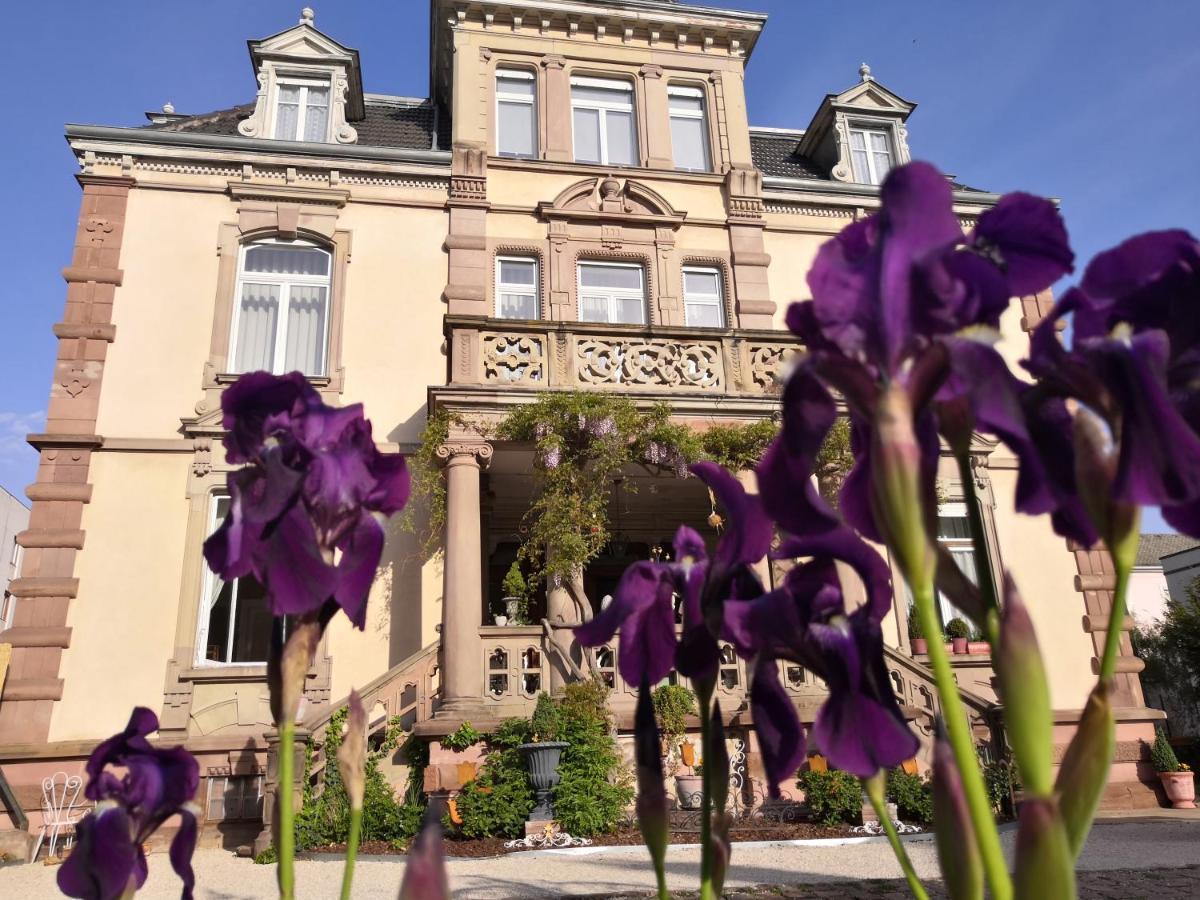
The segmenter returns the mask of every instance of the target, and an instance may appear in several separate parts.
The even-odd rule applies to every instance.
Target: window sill
[[[202,682],[265,682],[267,678],[267,663],[259,664],[243,664],[199,666],[184,670],[179,676],[181,681]]]
[[[673,180],[690,183],[707,182],[723,184],[726,176],[713,170],[701,171],[654,167],[639,164],[625,165],[569,161],[563,161],[496,155],[489,155],[488,166],[494,168],[531,169],[553,173],[572,172],[587,176],[594,176],[598,173],[620,172],[625,173],[639,173],[640,177]]]
[[[218,373],[215,377],[215,382],[219,385],[227,385],[236,382],[244,373]],[[328,387],[331,383],[331,376],[306,376],[307,381],[315,387],[319,388]]]

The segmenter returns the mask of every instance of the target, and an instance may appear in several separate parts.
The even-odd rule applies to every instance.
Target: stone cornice
[[[873,208],[879,205],[880,190],[877,186],[822,180],[775,176],[763,176],[764,200],[790,200],[794,194],[824,194],[839,198],[855,198],[863,205]],[[991,207],[1001,198],[1000,194],[977,191],[955,190],[952,195],[956,204],[971,207]]]

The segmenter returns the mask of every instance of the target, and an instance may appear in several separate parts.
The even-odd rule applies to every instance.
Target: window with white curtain
[[[521,70],[498,70],[496,77],[497,154],[503,156],[525,158],[536,158],[537,151],[536,81],[532,72]]]
[[[689,266],[683,268],[683,281],[685,312],[685,321],[688,326],[717,328],[725,327],[724,305],[721,274],[718,269],[707,267],[695,267]]]
[[[893,164],[890,136],[886,130],[850,127],[850,135],[851,153],[855,179],[857,183],[877,185],[881,184]]]
[[[197,665],[265,663],[268,659],[273,618],[268,607],[265,588],[251,575],[225,582],[205,566],[205,580],[199,609],[196,657]],[[215,497],[212,505],[209,533],[214,532],[228,513],[230,501],[229,497]]]
[[[571,97],[575,161],[616,165],[636,165],[638,161],[636,125],[634,120],[633,87],[631,83],[621,80],[581,77],[573,77],[571,81]]]
[[[946,548],[959,568],[973,584],[979,584],[979,575],[966,503],[947,503],[940,506],[937,521],[937,533],[939,543]],[[963,612],[954,606],[946,596],[939,593],[939,603],[943,627],[953,618],[958,617],[969,621]]]
[[[592,261],[578,263],[579,321],[630,324],[644,324],[646,311],[645,278],[643,267],[636,264],[615,263]]]
[[[538,264],[535,258],[523,257],[499,256],[496,262],[496,315],[501,318],[534,320],[539,318],[538,309]]]
[[[706,119],[704,92],[701,88],[678,85],[668,87],[670,128],[674,163],[677,169],[693,171],[709,171],[711,167],[709,136]]]
[[[242,247],[232,332],[230,372],[266,370],[278,374],[297,370],[308,376],[325,376],[330,284],[331,255],[329,251],[302,241],[266,240]]]
[[[329,136],[330,86],[328,80],[287,78],[279,80],[277,87],[274,134],[275,139],[316,142],[328,142]]]

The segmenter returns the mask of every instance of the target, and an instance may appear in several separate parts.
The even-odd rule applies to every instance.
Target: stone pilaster
[[[448,305],[448,314],[485,316],[490,314],[487,299],[490,268],[486,237],[487,195],[487,153],[481,148],[457,146],[452,151],[452,168],[448,207],[450,215],[449,230],[445,243],[449,259],[448,280],[443,295]]]
[[[48,739],[54,702],[62,698],[63,684],[58,672],[63,651],[70,646],[71,632],[66,626],[69,603],[79,594],[79,581],[74,576],[75,559],[86,539],[81,527],[83,507],[91,498],[92,486],[88,481],[90,455],[103,441],[95,432],[103,372],[108,346],[116,337],[111,315],[116,291],[124,277],[119,265],[128,194],[135,183],[132,178],[78,175],[83,194],[72,261],[62,272],[68,286],[64,318],[53,327],[58,346],[45,432],[28,437],[40,455],[37,479],[25,492],[33,503],[28,528],[16,537],[25,552],[21,574],[9,587],[19,599],[12,628],[0,635],[0,643],[11,643],[14,648],[0,714],[0,743],[39,743]]]
[[[545,123],[543,158],[552,161],[568,162],[573,160],[573,143],[570,111],[570,85],[565,66],[565,58],[558,55],[547,55],[540,60],[543,71],[545,109],[557,113],[542,116]]]
[[[742,328],[773,329],[776,307],[770,296],[768,273],[770,257],[765,250],[761,173],[752,168],[734,167],[727,174],[725,183],[727,216],[731,244],[736,303],[737,326]]]

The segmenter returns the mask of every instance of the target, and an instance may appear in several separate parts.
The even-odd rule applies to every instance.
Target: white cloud
[[[25,440],[28,433],[39,431],[44,428],[45,418],[44,410],[26,413],[6,412],[0,411],[0,456],[7,456],[27,450],[31,450]]]

